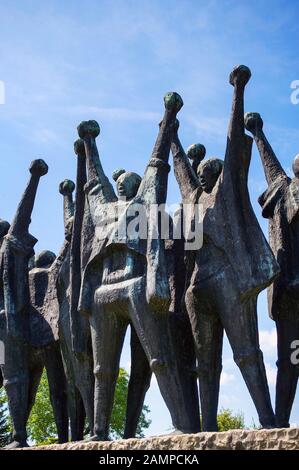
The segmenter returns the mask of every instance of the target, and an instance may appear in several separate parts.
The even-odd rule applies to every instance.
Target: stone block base
[[[215,450],[299,450],[299,428],[285,428],[287,429],[255,430],[235,430],[224,432],[204,432],[196,434],[166,435],[141,439],[133,439],[104,442],[91,442],[83,441],[64,444],[35,447],[29,449],[44,450],[129,450]]]

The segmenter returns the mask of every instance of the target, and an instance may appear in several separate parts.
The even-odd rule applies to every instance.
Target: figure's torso
[[[228,235],[224,231],[224,224],[225,222],[221,204],[219,204],[221,196],[221,185],[217,182],[212,192],[209,194],[205,192],[202,193],[198,202],[201,206],[202,210],[203,244],[201,248],[196,253],[195,258],[194,273],[192,277],[193,282],[198,282],[210,277],[217,273],[222,269],[229,264],[229,260],[225,252],[225,246],[223,238]],[[191,251],[190,255],[194,256]]]
[[[57,311],[52,311],[51,306],[47,301],[47,295],[51,287],[49,284],[49,269],[45,268],[34,268],[29,273],[30,300],[31,304],[29,321],[30,327],[30,342],[33,347],[41,347],[54,342],[57,338],[57,324],[58,320],[57,315]]]
[[[109,246],[104,253],[101,262],[101,285],[116,284],[131,279],[142,276],[145,272],[145,258],[142,260],[142,256],[127,249],[126,245],[119,245],[115,244]]]
[[[268,294],[270,316],[275,319],[286,307],[287,298],[298,300],[298,313],[299,311],[299,216],[295,214],[291,221],[288,220],[287,213],[289,201],[289,193],[287,185],[282,192],[282,196],[276,203],[272,217],[269,220],[269,242],[272,250],[279,264],[281,271],[279,276],[270,287]]]

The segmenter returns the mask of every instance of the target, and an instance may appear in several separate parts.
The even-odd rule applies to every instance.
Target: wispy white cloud
[[[70,114],[81,116],[87,115],[102,118],[109,120],[136,121],[144,120],[147,121],[158,121],[161,116],[157,113],[149,111],[138,110],[134,109],[125,108],[109,107],[111,108],[92,106],[71,106],[65,109],[60,111]]]
[[[262,350],[265,354],[270,355],[276,355],[277,351],[277,335],[276,328],[272,328],[271,330],[262,330],[259,332],[260,344]]]
[[[50,129],[42,128],[40,129],[34,129],[34,130],[30,136],[30,137],[33,141],[43,143],[41,144],[55,143],[59,142],[59,137],[56,132]]]
[[[159,387],[157,379],[155,375],[156,374],[152,374],[150,386],[156,389],[159,389]]]
[[[185,118],[189,125],[190,125],[196,130],[197,134],[207,139],[215,139],[223,143],[226,139],[227,128],[228,122],[228,117],[210,116],[200,116],[197,112],[196,117],[194,117],[188,114]]]
[[[242,397],[237,395],[234,393],[220,393],[219,398],[219,405],[220,409],[222,407],[229,408],[235,410],[237,407],[238,409],[241,402],[242,404]]]
[[[234,381],[235,379],[235,375],[231,373],[225,372],[227,371],[222,371],[221,376],[220,383],[221,385],[225,385]]]
[[[268,126],[268,132],[266,127],[265,132],[270,135],[271,143],[278,158],[281,159],[281,155],[286,155],[288,159],[286,162],[287,165],[290,165],[297,152],[298,154],[299,148],[299,129],[296,127],[272,125],[270,122]],[[294,145],[295,141],[298,147],[294,148]],[[297,106],[298,110],[299,112],[299,106]]]
[[[251,192],[253,193],[256,198],[266,190],[267,186],[266,180],[262,176],[260,177],[249,177],[248,182],[249,187]]]
[[[223,368],[226,370],[230,370],[235,367],[236,367],[236,365],[231,354],[229,355],[231,356],[223,358],[222,365],[223,363]],[[226,339],[226,334],[225,337]]]
[[[271,363],[265,362],[266,373],[268,381],[268,384],[272,386],[275,386],[276,382],[277,369],[270,364]]]

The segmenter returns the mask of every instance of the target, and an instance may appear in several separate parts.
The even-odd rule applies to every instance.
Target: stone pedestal
[[[287,429],[255,430],[236,430],[224,432],[210,432],[194,434],[168,435],[139,439],[120,440],[108,442],[87,442],[83,441],[57,445],[43,446],[29,449],[46,450],[130,450],[188,450],[192,451],[197,450],[299,450],[299,428],[287,428]]]

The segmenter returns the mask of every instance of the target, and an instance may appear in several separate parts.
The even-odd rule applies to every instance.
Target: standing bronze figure
[[[104,440],[108,437],[110,417],[123,340],[127,326],[131,322],[136,332],[151,368],[156,375],[161,392],[171,414],[174,427],[184,432],[196,432],[200,427],[197,398],[196,381],[192,371],[180,367],[177,358],[180,354],[172,342],[170,331],[170,321],[168,313],[170,296],[164,241],[159,234],[157,239],[137,237],[120,240],[119,227],[127,227],[127,211],[136,203],[148,208],[153,204],[163,204],[166,200],[169,167],[168,162],[171,138],[175,126],[176,115],[182,105],[182,101],[178,94],[171,93],[165,96],[165,112],[151,158],[136,195],[136,179],[130,174],[122,174],[117,181],[118,193],[124,200],[119,201],[101,166],[95,140],[99,133],[99,125],[94,121],[82,122],[78,128],[79,136],[84,140],[88,171],[88,182],[86,188],[87,200],[96,235],[90,256],[83,275],[79,308],[82,313],[89,316],[91,326],[94,360],[95,382],[95,439]],[[117,220],[110,218],[113,204],[123,207]],[[103,230],[105,223],[105,237]]]
[[[3,239],[0,254],[0,293],[2,298],[1,303],[3,307],[5,318],[1,320],[1,339],[5,345],[5,364],[1,367],[4,380],[4,386],[7,393],[9,410],[12,421],[13,431],[13,441],[9,448],[27,446],[26,422],[28,417],[29,401],[29,347],[30,331],[29,324],[30,298],[28,274],[28,263],[34,252],[33,248],[37,240],[29,234],[29,227],[36,194],[40,178],[47,173],[48,168],[44,160],[34,160],[30,167],[31,176],[27,187],[23,195],[12,223],[7,234]]]
[[[78,364],[77,369],[80,379],[81,386],[77,385],[83,396],[87,394],[83,392],[90,381],[89,377],[82,380],[86,373],[86,361],[90,361],[90,328],[88,318],[80,314],[78,310],[78,305],[82,275],[89,261],[95,236],[95,228],[92,220],[88,201],[85,197],[84,187],[86,182],[86,159],[84,141],[80,138],[73,144],[78,158],[77,173],[76,206],[75,210],[70,252],[70,303],[69,307],[71,336],[71,342],[73,350],[73,358]],[[131,323],[131,370],[128,388],[126,419],[124,433],[124,438],[135,437],[145,395],[150,385],[151,372],[147,358],[143,350],[133,325]],[[119,183],[126,177],[130,181],[132,196],[136,195],[142,178],[135,173],[126,171],[118,168],[113,174],[114,180]],[[92,399],[92,415],[94,411],[94,399]],[[86,409],[86,397],[83,401]],[[93,430],[93,421],[89,428]],[[88,403],[90,400],[88,392]]]
[[[275,423],[268,387],[262,353],[259,346],[256,305],[258,293],[272,282],[278,272],[278,266],[254,214],[248,194],[247,179],[251,155],[252,139],[244,134],[244,89],[251,75],[250,70],[244,66],[238,66],[230,73],[230,82],[234,89],[232,112],[228,132],[226,153],[224,162],[218,159],[206,159],[199,165],[196,176],[175,133],[171,146],[174,159],[175,174],[185,203],[200,204],[203,211],[203,246],[196,252],[187,252],[187,281],[185,301],[192,327],[198,361],[198,365],[203,431],[217,431],[217,413],[220,377],[222,366],[222,352],[223,330],[225,330],[233,351],[235,362],[239,367],[257,410],[261,425],[265,427],[273,427]]]
[[[263,131],[263,122],[261,116],[257,113],[246,113],[245,118],[245,126],[252,133],[258,148],[263,165],[268,188],[259,198],[259,202],[262,208],[262,215],[269,220],[269,240],[270,244],[281,270],[280,275],[268,289],[268,304],[270,317],[276,322],[277,336],[278,368],[276,388],[276,402],[275,411],[277,427],[288,427],[291,411],[295,396],[299,373],[299,364],[292,363],[291,356],[293,351],[292,343],[299,338],[299,199],[299,156],[295,157],[293,164],[293,170],[295,177],[291,179],[283,169]]]
[[[60,253],[56,261],[57,266],[53,268],[55,282],[54,301],[58,302],[59,308],[59,334],[60,344],[68,386],[68,403],[72,440],[82,440],[84,435],[85,417],[86,417],[91,435],[93,435],[94,407],[94,386],[93,365],[89,323],[83,319],[80,324],[73,325],[71,309],[72,301],[77,289],[77,295],[79,296],[80,287],[71,282],[73,272],[80,278],[80,267],[71,263],[72,255],[80,258],[80,244],[76,247],[72,247],[73,232],[81,229],[78,213],[80,209],[80,198],[84,197],[84,184],[86,183],[85,156],[83,155],[83,163],[79,155],[77,164],[76,209],[72,197],[75,186],[71,180],[64,180],[58,188],[63,197],[63,205],[65,237]],[[75,326],[79,334],[86,339],[85,351],[80,354],[75,354],[73,350],[72,330]]]
[[[53,302],[48,299],[52,297],[53,287],[53,273],[52,268],[56,258],[55,254],[48,250],[44,250],[35,256],[33,268],[29,271],[30,306],[29,323],[30,330],[29,341],[29,395],[28,418],[35,401],[37,391],[43,370],[46,369],[49,387],[49,393],[58,435],[58,442],[63,443],[68,441],[68,412],[67,387],[60,347],[58,322],[59,320],[59,313],[58,309],[54,307]]]

